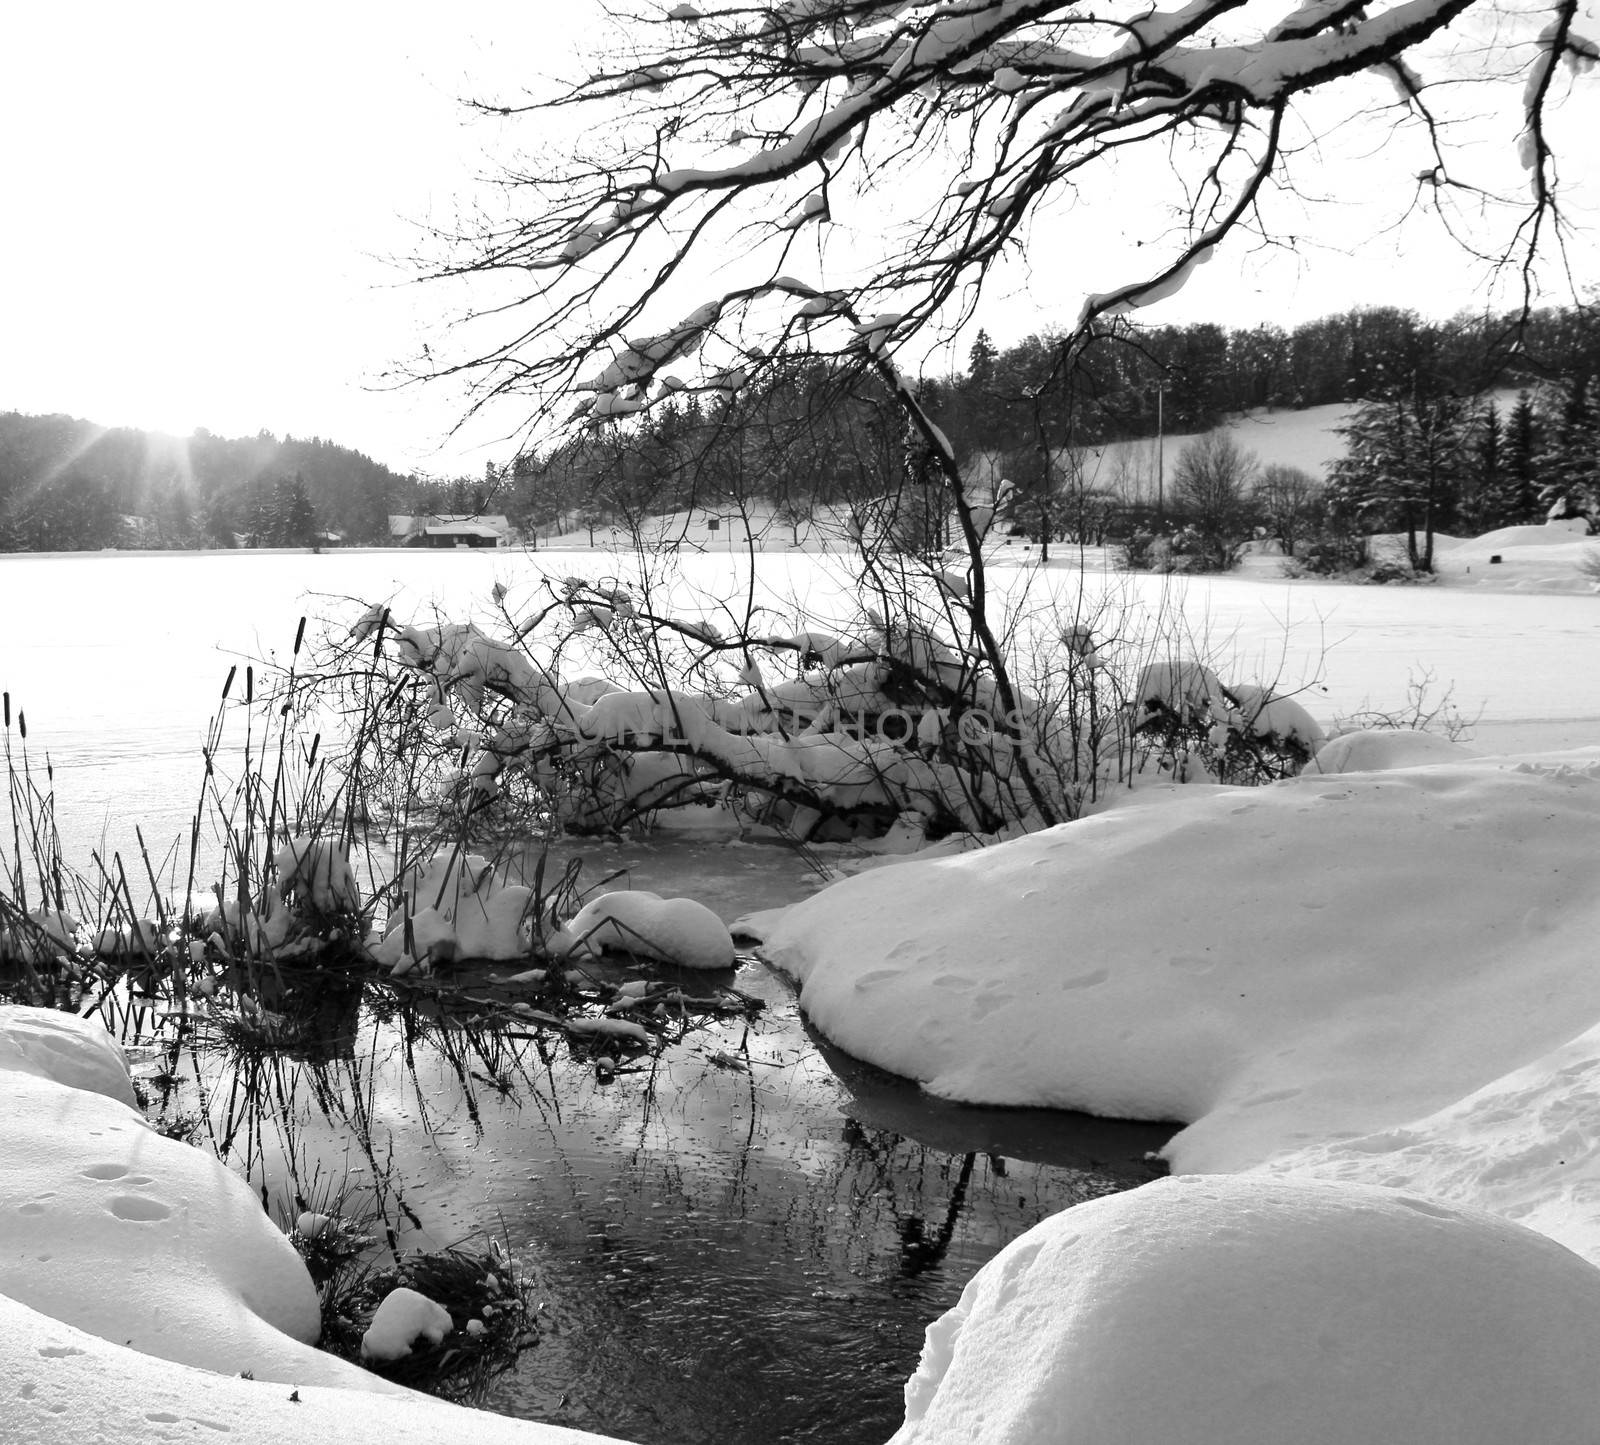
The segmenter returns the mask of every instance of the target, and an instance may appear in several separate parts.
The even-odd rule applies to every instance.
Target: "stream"
[[[409,997],[347,985],[320,996],[289,1044],[268,1055],[236,1052],[213,1038],[179,1062],[152,1048],[137,1068],[170,1116],[209,1119],[198,1136],[256,1185],[281,1223],[293,1217],[295,1192],[314,1209],[335,1198],[406,1252],[502,1241],[539,1302],[538,1342],[488,1388],[487,1409],[659,1445],[768,1445],[779,1442],[879,1445],[901,1423],[903,1382],[916,1366],[924,1332],[994,1253],[1048,1214],[1097,1195],[1137,1186],[1163,1171],[1148,1155],[1165,1144],[1174,1126],[1107,1122],[1071,1113],[950,1106],[841,1053],[810,1032],[788,981],[744,955],[730,984],[748,1004],[741,1012],[695,1014],[658,1055],[617,1058],[558,1035],[482,1028],[444,1008],[424,989]],[[793,899],[804,887],[804,867],[783,848],[676,840],[585,845],[585,874],[624,870],[632,886],[696,893],[725,914]],[[505,993],[504,972],[489,968],[451,982]],[[703,975],[684,975],[684,990],[719,992]],[[640,976],[607,964],[607,982]]]

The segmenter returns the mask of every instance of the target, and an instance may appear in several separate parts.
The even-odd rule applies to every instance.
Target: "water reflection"
[[[701,1015],[653,1059],[530,1028],[489,1029],[427,998],[322,1004],[278,998],[274,1015],[296,1019],[292,1050],[247,1050],[214,1034],[199,1046],[171,1108],[202,1098],[211,1137],[272,1201],[350,1186],[357,1204],[379,1214],[399,1248],[440,1249],[487,1230],[503,1238],[538,1290],[541,1343],[491,1389],[488,1408],[650,1442],[883,1441],[900,1421],[902,1383],[917,1361],[923,1330],[996,1250],[1050,1212],[1153,1177],[1146,1157],[1171,1131],[1027,1111],[942,1106],[809,1038],[788,987],[755,962],[744,963],[734,984],[761,1007],[743,1015]],[[491,997],[495,982],[485,975],[473,996]]]

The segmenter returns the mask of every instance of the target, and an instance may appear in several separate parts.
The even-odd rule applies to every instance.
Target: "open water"
[[[287,1158],[309,1203],[322,1206],[331,1193],[405,1252],[502,1241],[538,1301],[538,1341],[489,1390],[489,1409],[658,1445],[876,1445],[901,1423],[903,1382],[916,1366],[924,1330],[1000,1248],[1049,1214],[1092,1197],[1138,1185],[1162,1172],[1150,1158],[1172,1129],[1041,1111],[964,1108],[941,1103],[832,1049],[808,1032],[788,986],[755,960],[743,961],[733,986],[764,1005],[751,1016],[702,1021],[659,1055],[612,1071],[573,1045],[450,1025],[430,1012],[426,999],[320,1009],[327,1034],[249,1072],[224,1052],[202,1049],[194,1074],[185,1062],[167,1106],[178,1113],[207,1109],[231,1165],[248,1175],[281,1220],[293,1216]],[[171,1060],[152,1050],[141,1072],[162,1076]],[[232,1086],[236,1071],[254,1080],[248,1108]]]

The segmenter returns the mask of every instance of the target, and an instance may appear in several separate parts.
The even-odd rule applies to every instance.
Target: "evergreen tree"
[[[973,386],[982,389],[991,386],[994,380],[997,352],[987,332],[981,328],[969,352],[969,367],[968,378]]]
[[[1540,425],[1531,394],[1524,389],[1519,395],[1506,422],[1503,451],[1506,494],[1506,521],[1511,524],[1524,524],[1538,519]]]
[[[1350,423],[1338,430],[1346,437],[1347,453],[1332,468],[1328,498],[1335,513],[1359,518],[1368,531],[1405,531],[1408,561],[1415,571],[1432,572],[1434,534],[1452,523],[1458,498],[1460,469],[1466,440],[1464,409],[1458,399],[1445,394],[1424,399],[1414,392],[1362,403]]]
[[[1539,505],[1546,517],[1600,519],[1600,377],[1580,373],[1554,388],[1555,419],[1545,421],[1545,446],[1539,457],[1540,488]]]
[[[1458,513],[1465,529],[1475,534],[1509,524],[1512,510],[1504,464],[1504,433],[1497,406],[1492,400],[1470,421],[1469,458],[1466,479],[1462,487]]]

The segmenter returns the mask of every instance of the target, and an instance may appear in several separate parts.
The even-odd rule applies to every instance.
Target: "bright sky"
[[[386,392],[381,374],[442,334],[445,298],[408,284],[403,259],[429,220],[451,221],[507,142],[498,124],[470,118],[457,100],[574,71],[574,49],[598,33],[596,0],[480,0],[466,8],[404,0],[252,7],[157,0],[152,3],[12,6],[0,59],[0,141],[7,223],[0,231],[0,409],[70,413],[106,423],[168,430],[319,435],[357,447],[402,470],[480,473],[486,460],[504,461],[521,418],[509,413],[451,440],[460,402],[448,389]],[[1295,256],[1228,255],[1203,270],[1180,299],[1146,313],[1150,321],[1293,322],[1360,304],[1402,304],[1437,315],[1482,302],[1477,277],[1453,252],[1386,239],[1354,255],[1306,243]],[[1082,294],[1131,279],[1098,245],[1064,255],[1037,240],[1027,286],[1010,277],[979,317],[1002,343],[1073,317]],[[1349,208],[1284,222],[1290,230],[1338,234]],[[965,339],[936,369],[961,363]],[[1107,244],[1125,239],[1108,223]]]

